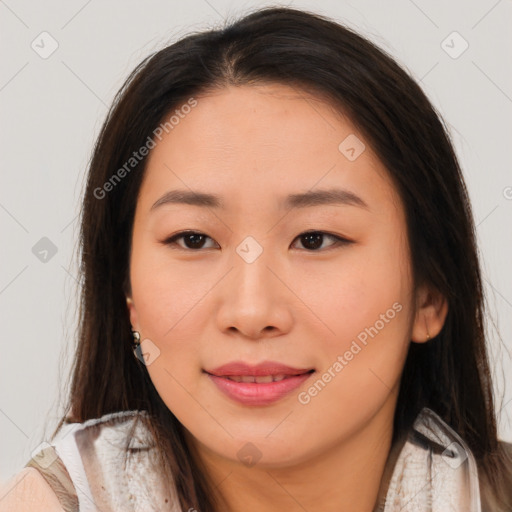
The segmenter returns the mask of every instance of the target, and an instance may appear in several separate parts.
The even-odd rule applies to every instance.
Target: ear
[[[139,328],[137,312],[133,300],[130,296],[126,296],[126,300],[127,306],[129,313],[131,326],[132,330],[137,331],[139,331]]]
[[[412,330],[411,338],[413,342],[420,343],[426,342],[438,335],[444,324],[448,310],[448,303],[445,297],[438,291],[426,285],[419,287],[416,297],[417,308]]]

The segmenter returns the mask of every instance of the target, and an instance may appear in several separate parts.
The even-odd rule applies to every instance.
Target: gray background
[[[18,472],[43,439],[48,439],[62,411],[60,401],[65,390],[76,330],[77,219],[86,169],[92,146],[113,96],[131,70],[145,56],[191,31],[213,27],[268,2],[239,2],[223,0],[153,1],[146,2],[85,0],[32,2],[19,0],[0,1],[1,51],[0,87],[1,151],[0,223],[1,227],[0,306],[1,320],[0,395],[0,482]],[[512,2],[508,0],[457,1],[395,0],[384,2],[369,0],[347,2],[322,0],[281,3],[322,13],[357,29],[390,53],[419,80],[428,96],[446,120],[464,171],[474,209],[490,311],[488,326],[501,421],[499,427],[500,437],[512,442],[512,392],[510,388],[512,333],[512,285],[510,263],[512,259],[512,177],[510,162],[512,94],[511,41]],[[40,55],[51,50],[52,38],[59,44],[57,50],[45,59]],[[459,55],[466,41],[470,47]]]

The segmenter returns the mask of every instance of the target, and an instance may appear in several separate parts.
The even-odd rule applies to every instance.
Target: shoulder
[[[79,509],[79,503],[91,498],[91,490],[89,486],[89,480],[95,471],[87,466],[88,455],[98,455],[101,463],[103,459],[120,453],[130,445],[131,435],[138,423],[140,428],[144,434],[143,422],[133,421],[144,416],[144,411],[123,411],[108,414],[81,422],[69,422],[63,425],[50,442],[41,443],[39,451],[35,452],[22,470],[3,486],[1,495],[7,498],[0,500],[0,512],[14,511],[61,512]],[[92,457],[97,461],[98,457]]]
[[[2,498],[0,501],[0,512],[64,512],[64,511],[55,493],[37,469],[33,467],[26,467],[14,476],[3,485],[0,494]]]
[[[42,461],[39,468],[61,502],[64,510],[81,510],[87,503],[95,502],[100,510],[148,510],[149,501],[155,505],[154,510],[163,510],[165,503],[175,503],[168,484],[162,477],[159,471],[158,449],[151,431],[152,424],[146,411],[131,410],[109,413],[97,418],[88,419],[82,422],[71,422],[63,426],[45,449],[39,451],[28,463],[34,465]]]

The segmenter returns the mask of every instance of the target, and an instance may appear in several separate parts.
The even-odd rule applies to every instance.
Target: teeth
[[[283,374],[278,375],[256,376],[227,376],[227,378],[236,382],[251,383],[264,383],[277,382],[282,380],[288,377]]]
[[[273,381],[273,376],[271,375],[266,375],[268,376],[263,376],[255,377],[254,381],[257,383],[269,383]]]

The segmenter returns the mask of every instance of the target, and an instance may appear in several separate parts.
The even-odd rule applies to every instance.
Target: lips
[[[282,398],[299,386],[315,372],[313,368],[295,368],[275,362],[265,362],[253,366],[243,362],[233,362],[205,372],[220,391],[232,399],[245,405],[268,405]]]

